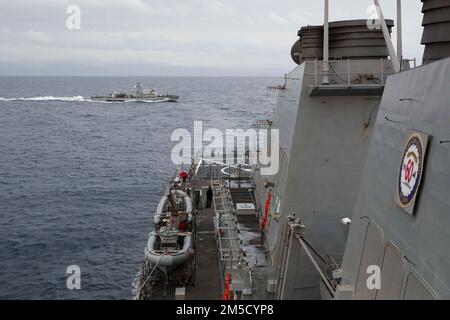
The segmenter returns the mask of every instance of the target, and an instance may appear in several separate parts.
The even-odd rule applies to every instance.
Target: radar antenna
[[[142,96],[143,94],[143,90],[142,86],[140,82],[137,82],[135,86],[136,90],[136,94],[139,96]]]

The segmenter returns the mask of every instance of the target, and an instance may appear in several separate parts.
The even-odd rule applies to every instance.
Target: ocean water
[[[179,169],[171,163],[170,154],[174,144],[170,140],[172,131],[177,128],[185,128],[192,132],[194,120],[202,120],[204,128],[247,128],[258,120],[267,119],[271,115],[275,100],[273,94],[268,96],[266,86],[281,83],[281,78],[177,78],[107,77],[0,77],[0,299],[131,299],[134,280],[143,262],[145,245],[148,234],[152,229],[152,215],[169,179]],[[88,96],[107,93],[117,90],[131,90],[137,80],[162,92],[180,95],[179,103],[101,103],[89,101]],[[70,265],[78,265],[81,270],[81,290],[69,290],[65,284],[69,275],[65,272]]]

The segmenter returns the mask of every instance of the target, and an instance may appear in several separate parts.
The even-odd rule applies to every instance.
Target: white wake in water
[[[152,101],[148,100],[141,100],[137,101],[135,100],[117,101],[111,102],[113,101],[103,101],[93,100],[86,98],[82,96],[64,97],[45,96],[40,96],[36,97],[24,98],[25,97],[17,98],[6,98],[0,97],[0,101],[8,102],[15,101],[46,101],[69,102],[79,102],[102,103],[131,103],[129,102],[150,103],[161,102],[168,101],[168,99],[164,99]]]
[[[122,102],[127,103],[135,102],[139,103],[152,103],[163,102],[167,102],[170,100],[166,98],[163,99],[157,100],[127,100]]]
[[[24,97],[18,98],[6,98],[0,97],[0,101],[59,101],[76,102],[80,102],[91,101],[84,99],[82,96],[64,97],[44,96],[37,96],[39,97],[35,97],[25,98]]]

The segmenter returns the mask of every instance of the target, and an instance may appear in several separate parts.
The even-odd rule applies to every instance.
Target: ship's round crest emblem
[[[405,207],[409,206],[414,199],[417,193],[422,175],[423,162],[424,156],[424,151],[422,139],[419,135],[415,134],[410,137],[410,138],[405,148],[402,158],[399,176],[398,191],[399,198],[401,205]]]

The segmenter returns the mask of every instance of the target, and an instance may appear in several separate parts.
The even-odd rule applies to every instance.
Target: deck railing
[[[356,87],[360,86],[371,87],[382,87],[385,85],[387,77],[395,73],[392,68],[390,59],[360,60],[355,60],[347,59],[345,60],[332,60],[328,61],[329,70],[324,72],[324,66],[325,62],[321,60],[305,61],[305,75],[313,77],[313,86],[316,87],[327,86]],[[413,64],[413,69],[417,66],[415,58],[411,60],[404,60],[404,63]],[[326,79],[330,79],[329,83],[325,82]]]
[[[376,86],[380,87],[384,86],[387,76],[395,73],[389,70],[390,61],[385,59],[373,60],[348,60],[334,60],[328,62],[329,67],[329,71],[324,71],[323,68],[325,62],[317,60],[311,61],[305,61],[305,75],[313,77],[313,87],[326,86],[338,86],[349,87],[361,85],[368,86]],[[325,79],[330,79],[329,83],[324,82]],[[367,79],[362,79],[362,76],[367,76]]]

